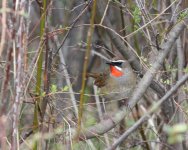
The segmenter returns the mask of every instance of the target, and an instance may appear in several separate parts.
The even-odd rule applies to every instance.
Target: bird
[[[117,59],[113,59],[105,63],[109,66],[108,69],[101,73],[87,73],[87,77],[91,77],[94,78],[94,83],[99,89],[99,94],[107,101],[120,100],[118,101],[123,100],[127,101],[131,96],[136,85],[136,82],[137,78],[130,65],[128,61],[127,60]]]

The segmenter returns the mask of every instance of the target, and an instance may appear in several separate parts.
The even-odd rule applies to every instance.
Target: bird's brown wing
[[[91,77],[95,79],[94,84],[98,87],[100,88],[101,87],[105,86],[106,84],[107,72],[103,72],[105,73],[87,73],[86,77],[87,75],[87,77]]]

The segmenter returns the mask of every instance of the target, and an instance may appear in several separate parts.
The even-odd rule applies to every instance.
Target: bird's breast
[[[100,88],[100,94],[102,94],[104,98],[112,100],[110,99],[120,99],[129,98],[131,95],[135,87],[136,83],[136,78],[134,74],[131,75],[127,76],[128,77],[124,76],[117,78],[112,76],[108,76],[110,77],[106,80],[106,85]]]

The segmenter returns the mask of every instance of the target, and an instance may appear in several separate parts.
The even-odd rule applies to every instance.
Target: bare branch
[[[142,117],[130,128],[125,132],[124,133],[119,139],[118,137],[118,140],[114,142],[112,146],[106,150],[113,150],[122,142],[132,133],[144,122],[149,119],[151,114],[155,112],[160,106],[161,104],[169,98],[177,91],[179,87],[183,85],[188,79],[188,75],[184,75],[176,84],[155,104],[153,104],[153,106],[149,109],[148,113],[147,113]]]

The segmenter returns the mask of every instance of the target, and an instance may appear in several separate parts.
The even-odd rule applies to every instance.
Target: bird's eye
[[[114,62],[114,65],[120,67],[122,67],[122,62]]]

